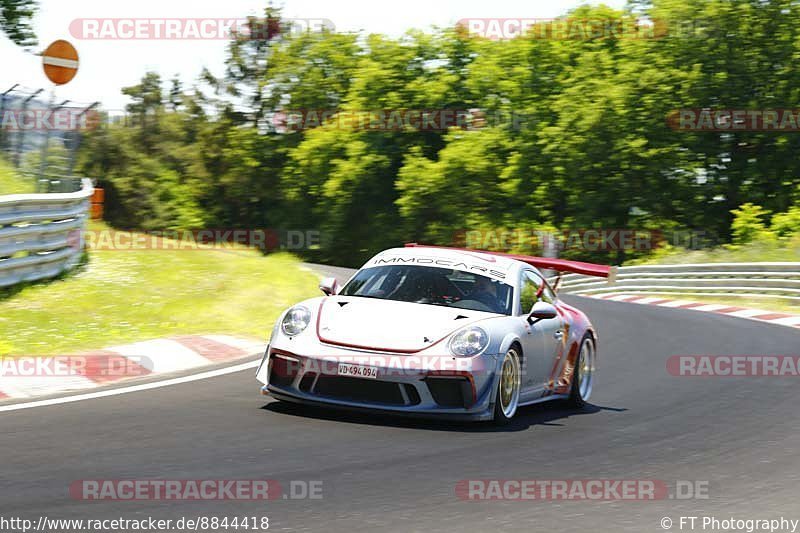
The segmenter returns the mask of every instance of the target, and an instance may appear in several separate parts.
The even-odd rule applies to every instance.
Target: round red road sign
[[[42,53],[43,65],[45,75],[54,83],[58,85],[66,84],[74,78],[77,72],[79,64],[79,59],[77,51],[73,45],[67,41],[63,40],[56,40],[48,46],[46,50]]]

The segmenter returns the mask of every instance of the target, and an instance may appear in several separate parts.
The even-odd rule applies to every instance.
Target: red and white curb
[[[586,295],[593,298],[631,303],[655,305],[663,307],[686,309],[709,312],[750,319],[780,325],[800,328],[800,315],[795,315],[764,310],[719,304],[712,304],[647,296],[619,293],[597,295]]]
[[[64,357],[35,357],[0,358],[0,400],[10,398],[29,398],[59,392],[80,391],[134,378],[188,370],[263,354],[266,348],[266,343],[225,335],[188,335],[176,337],[150,340]],[[80,372],[59,372],[58,368],[64,368],[64,361],[79,359],[82,366]]]

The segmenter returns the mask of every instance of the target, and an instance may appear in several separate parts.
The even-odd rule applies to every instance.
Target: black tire
[[[504,357],[504,362],[501,368],[501,375],[496,388],[495,397],[493,419],[494,424],[500,426],[508,425],[516,414],[519,398],[521,375],[521,351],[517,345],[512,345]],[[503,371],[505,370],[506,358],[510,357],[516,362],[511,364],[515,367],[516,375],[516,393],[511,393],[517,395],[510,404],[508,408],[504,407],[504,403],[501,398],[503,381]]]
[[[596,352],[596,348],[593,337],[590,332],[586,332],[583,337],[580,344],[575,364],[575,368],[571,385],[568,403],[571,407],[581,408],[585,407],[591,393],[591,386],[589,392],[585,399],[580,392],[580,383],[583,371],[581,363],[581,358],[584,353],[584,344],[588,343],[591,351],[591,359],[590,363],[593,368]],[[591,379],[593,380],[594,370],[592,367],[592,375]]]

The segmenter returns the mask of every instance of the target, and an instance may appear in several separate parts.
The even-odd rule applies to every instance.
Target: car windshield
[[[464,309],[510,315],[512,310],[512,286],[482,275],[464,271],[434,267],[403,265],[393,265],[361,269],[341,291],[339,295],[374,298],[443,306]]]

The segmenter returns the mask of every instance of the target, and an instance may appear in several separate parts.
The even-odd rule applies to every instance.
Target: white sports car
[[[460,419],[509,421],[520,406],[556,399],[569,399],[575,406],[583,406],[592,393],[598,335],[584,313],[562,302],[537,267],[608,277],[611,267],[561,260],[410,244],[403,248],[385,250],[368,261],[340,290],[332,277],[319,284],[325,296],[306,300],[285,311],[278,320],[257,373],[263,393],[285,401],[413,415],[438,416]]]

